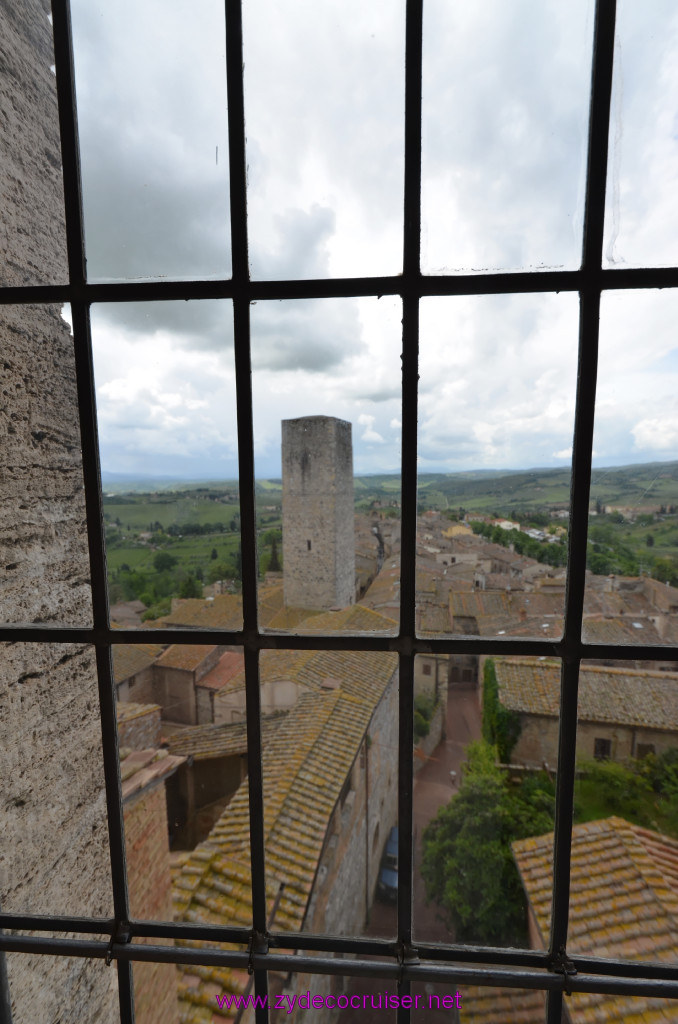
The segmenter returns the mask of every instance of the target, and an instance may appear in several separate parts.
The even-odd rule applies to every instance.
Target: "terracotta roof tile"
[[[262,745],[264,774],[264,813],[267,901],[270,912],[281,881],[286,885],[275,917],[275,927],[293,930],[301,928],[330,819],[375,709],[397,667],[397,659],[391,654],[344,652],[264,652],[261,661],[262,680],[282,671],[286,678],[304,679],[309,688],[286,715],[270,725]],[[248,788],[246,779],[204,842],[186,858],[173,883],[175,915],[182,920],[251,925]],[[205,979],[188,986],[188,979],[196,977],[196,970],[181,968],[180,1019],[188,1020],[205,1005]],[[224,969],[218,981],[223,990],[243,991],[248,976]],[[340,688],[324,689],[321,682],[329,677],[340,682]],[[342,613],[330,613],[324,628],[333,624]]]
[[[641,725],[666,731],[678,731],[678,673],[658,672],[594,666],[580,668],[579,701],[578,715],[581,721],[605,722],[628,725]],[[499,659],[495,660],[500,699],[505,706],[515,711],[557,718],[559,711],[560,681],[560,668],[557,662],[535,659]]]
[[[574,954],[675,962],[678,957],[678,842],[660,834],[631,824],[616,816],[603,820],[577,825],[573,828],[570,909],[570,952]],[[568,1001],[573,1024],[597,1020],[604,1024],[630,1024],[638,1019],[659,1022],[678,1020],[678,1009],[675,1002],[647,997],[630,998],[600,994],[576,993]],[[547,943],[550,923],[552,875],[553,833],[514,842],[514,855],[542,939]]]
[[[175,644],[168,647],[166,651],[158,658],[157,663],[159,667],[194,671],[215,649],[215,645],[198,644],[194,645]]]
[[[244,668],[244,655],[239,651],[226,651],[221,657],[217,665],[203,676],[195,685],[214,690],[220,690],[226,685]]]
[[[153,664],[163,651],[163,645],[155,644],[115,644],[113,648],[113,672],[116,685],[120,683]]]

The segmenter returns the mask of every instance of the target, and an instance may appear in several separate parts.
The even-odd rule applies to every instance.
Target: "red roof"
[[[227,651],[222,656],[216,666],[197,682],[196,685],[214,690],[220,690],[225,686],[239,673],[244,669],[244,656],[241,652],[233,651]]]

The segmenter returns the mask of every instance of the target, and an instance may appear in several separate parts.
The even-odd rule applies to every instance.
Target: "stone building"
[[[0,645],[0,776],[3,790],[0,817],[0,906],[6,911],[110,917],[113,913],[94,651],[81,644],[34,644],[14,642]],[[4,568],[0,597],[0,615],[5,623],[30,622],[90,626],[91,608],[73,342],[58,305],[0,306],[0,367],[2,399],[0,403],[0,556]],[[39,0],[0,4],[0,206],[0,286],[62,283],[67,277],[58,120],[48,2]],[[14,1024],[53,1020],[106,1024],[118,1019],[115,971],[84,958],[7,955],[11,1008]]]
[[[397,814],[398,685],[396,656],[375,652],[267,651],[262,659],[262,680],[304,678],[305,688],[287,714],[264,721],[262,749],[264,780],[265,854],[269,928],[349,935],[361,933],[374,895],[383,847]],[[245,779],[207,837],[193,852],[187,854],[173,884],[175,915],[180,920],[251,925],[248,789]],[[207,1023],[213,1019],[217,994],[249,991],[246,972],[230,969],[180,967],[179,999],[181,1019]],[[312,625],[323,633],[356,629],[359,624],[390,631],[395,623],[370,610],[357,606],[315,617]],[[271,992],[324,994],[337,991],[338,978],[294,974],[292,961],[290,975],[269,978]],[[320,1023],[336,1019],[336,1010],[313,1011],[313,1019]],[[211,726],[215,740],[236,728]],[[219,1018],[236,1017],[237,1010],[222,1009]]]
[[[139,749],[120,748],[120,768],[121,772],[126,854],[128,870],[130,910],[132,917],[149,920],[170,920],[172,915],[167,806],[165,787],[167,781],[186,760],[182,757],[170,755],[163,749],[158,749],[160,740],[160,715],[153,715],[156,721],[157,733],[151,746]],[[176,969],[170,964],[140,962],[133,965],[136,1024],[179,1024]],[[153,939],[142,942],[163,944],[163,940]],[[130,728],[127,739],[133,739]]]
[[[351,424],[333,417],[311,416],[282,422],[283,528],[284,599],[287,606],[311,609],[341,608],[355,602],[355,585],[354,501]]]
[[[577,756],[582,759],[603,758],[619,761],[661,753],[678,745],[678,674],[587,665],[580,670],[577,739]],[[519,716],[521,732],[512,754],[512,762],[533,766],[557,764],[560,687],[560,665],[556,662],[525,658],[499,659],[495,660],[499,699],[502,705]]]

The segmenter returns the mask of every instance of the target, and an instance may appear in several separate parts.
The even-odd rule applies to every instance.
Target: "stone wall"
[[[0,904],[3,909],[36,913],[111,915],[112,905],[94,652],[81,645],[7,643],[0,648],[0,773],[3,785],[0,818]],[[30,621],[86,625],[92,623],[72,340],[57,306],[0,307],[0,312],[0,559],[4,569],[0,597],[0,615],[5,622]],[[66,279],[58,129],[48,4],[33,0],[0,4],[0,207],[0,285],[62,282]],[[63,1023],[117,1020],[116,973],[98,962],[60,957],[13,955],[7,959],[14,1024],[60,1019]]]
[[[331,417],[313,416],[282,422],[283,524],[284,599],[287,606],[314,609],[325,609],[348,606],[355,601],[355,550],[351,424]]]
[[[653,745],[655,754],[660,754],[666,750],[678,746],[678,738],[675,733],[645,728],[604,723],[578,722],[576,755],[579,760],[593,759],[595,739],[609,740],[611,744],[610,759],[621,763],[637,755],[639,745]],[[531,715],[521,715],[521,735],[511,755],[512,763],[540,767],[545,761],[552,769],[557,765],[558,738],[558,719]]]
[[[119,747],[135,750],[155,749],[159,747],[161,742],[161,710],[159,706],[154,704],[141,704],[129,702],[125,704],[118,704],[117,710]]]

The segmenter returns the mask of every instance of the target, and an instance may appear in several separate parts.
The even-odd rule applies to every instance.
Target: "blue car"
[[[398,876],[398,827],[394,826],[391,830],[383,852],[377,886],[377,895],[379,899],[386,901],[393,901],[397,900]]]

